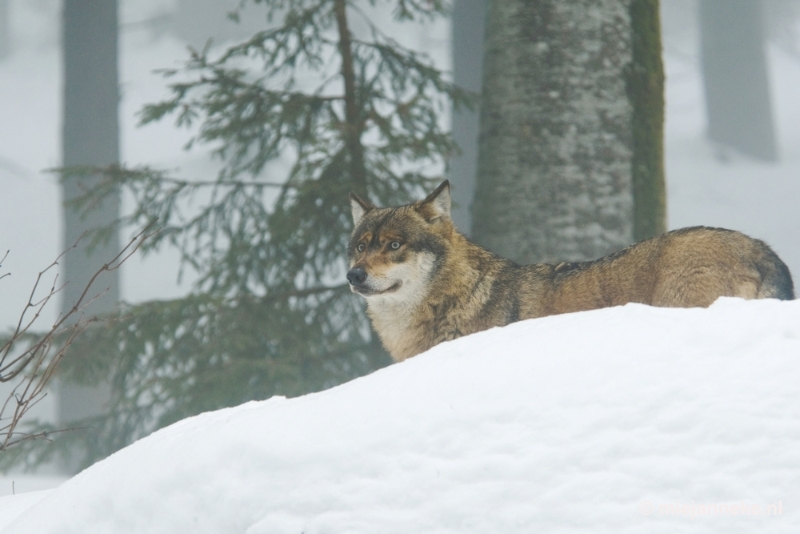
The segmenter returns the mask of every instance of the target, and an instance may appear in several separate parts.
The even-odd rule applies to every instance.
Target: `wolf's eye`
[[[395,250],[399,249],[401,245],[400,242],[396,241],[394,241],[390,243],[390,247]]]
[[[364,243],[359,243],[357,246],[357,251],[360,252],[364,252],[364,251],[366,247]]]

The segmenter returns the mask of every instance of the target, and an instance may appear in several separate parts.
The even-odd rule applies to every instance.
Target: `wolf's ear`
[[[369,211],[376,207],[368,202],[363,200],[355,194],[351,192],[349,196],[350,199],[352,216],[355,224],[357,225],[361,218]]]
[[[449,180],[445,180],[429,195],[420,203],[420,207],[424,209],[426,217],[431,222],[440,218],[449,219],[450,217],[451,201]]]

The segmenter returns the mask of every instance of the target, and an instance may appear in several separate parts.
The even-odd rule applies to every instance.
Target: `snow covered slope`
[[[147,437],[74,477],[22,514],[3,533],[328,533],[494,533],[569,532],[616,533],[799,532],[800,514],[800,302],[721,300],[708,309],[660,309],[637,305],[531,320],[445,343],[420,356],[327,391],[290,400],[276,398],[190,418]]]

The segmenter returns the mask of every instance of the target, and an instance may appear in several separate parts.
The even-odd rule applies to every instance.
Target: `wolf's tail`
[[[755,266],[761,275],[761,285],[758,292],[758,298],[776,298],[782,300],[792,300],[795,298],[793,282],[788,266],[784,263],[770,247],[763,242],[759,242],[762,254]]]

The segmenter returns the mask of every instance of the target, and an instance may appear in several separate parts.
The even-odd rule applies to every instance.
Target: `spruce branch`
[[[190,293],[182,298],[126,306],[123,319],[102,328],[87,328],[69,347],[86,357],[64,358],[59,373],[66,380],[88,384],[98,377],[112,377],[110,412],[75,423],[92,429],[99,438],[87,446],[76,433],[50,434],[58,448],[82,451],[83,466],[158,428],[197,413],[273,395],[297,395],[330,387],[388,364],[389,358],[371,333],[362,302],[353,296],[343,278],[347,268],[345,253],[352,222],[347,196],[352,190],[380,205],[404,204],[442,179],[448,158],[457,151],[443,120],[450,106],[470,105],[470,95],[457,88],[426,54],[405,48],[370,21],[367,11],[388,6],[404,25],[446,14],[447,6],[436,0],[240,0],[264,7],[266,26],[246,41],[220,51],[209,47],[192,51],[180,68],[163,71],[169,97],[145,107],[139,117],[142,124],[169,119],[192,134],[186,150],[206,149],[219,165],[216,177],[189,176],[145,166],[77,169],[101,179],[72,205],[89,211],[111,192],[123,191],[133,206],[116,224],[116,228],[143,228],[157,220],[161,230],[141,245],[142,255],[168,248],[180,253],[180,275],[190,269],[196,276]],[[25,431],[32,433],[52,432],[52,427],[43,424]],[[47,450],[25,458],[42,462]]]

